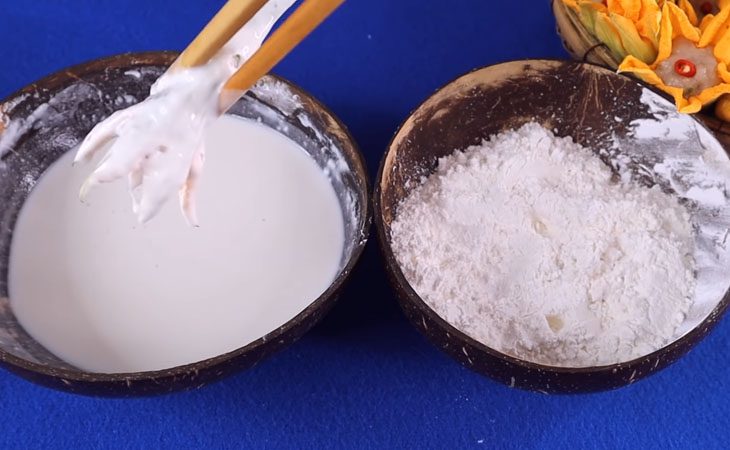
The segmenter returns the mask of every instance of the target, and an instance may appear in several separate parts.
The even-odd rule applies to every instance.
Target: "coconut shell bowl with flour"
[[[584,63],[525,59],[475,70],[446,85],[416,109],[396,133],[382,161],[375,186],[374,205],[377,232],[387,271],[407,317],[430,341],[467,367],[513,387],[548,393],[580,393],[612,389],[633,383],[674,363],[702,340],[714,327],[729,306],[730,255],[724,243],[730,224],[730,208],[726,198],[718,206],[710,208],[695,201],[688,192],[690,176],[701,177],[707,171],[723,174],[713,179],[720,191],[725,192],[725,182],[730,180],[730,161],[722,146],[710,131],[693,117],[679,114],[664,96],[636,80],[601,67]],[[474,339],[445,321],[411,287],[399,265],[391,247],[391,226],[400,204],[422,177],[434,172],[439,158],[480,143],[485,139],[500,132],[518,128],[532,120],[561,136],[570,136],[579,144],[594,151],[618,176],[617,160],[632,174],[631,179],[648,187],[658,184],[662,190],[678,197],[692,217],[696,252],[708,252],[713,262],[705,267],[703,258],[697,258],[695,299],[686,318],[667,346],[637,359],[598,367],[555,367],[537,364],[502,353]],[[656,171],[655,166],[672,157],[685,169],[665,176]],[[637,132],[638,125],[646,126],[653,133]],[[687,135],[676,136],[676,129],[688,129]]]

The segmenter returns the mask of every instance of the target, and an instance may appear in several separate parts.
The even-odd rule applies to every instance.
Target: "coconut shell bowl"
[[[409,319],[431,342],[465,366],[509,386],[546,393],[581,393],[613,389],[636,382],[671,365],[701,341],[716,325],[728,307],[730,279],[730,256],[722,243],[730,216],[727,199],[713,207],[696,202],[688,192],[687,177],[677,173],[664,176],[654,169],[667,158],[676,158],[687,168],[695,164],[697,177],[715,173],[712,179],[719,189],[725,189],[730,173],[730,161],[721,144],[702,122],[693,117],[677,113],[672,103],[660,93],[634,79],[592,64],[541,60],[527,60],[501,64],[476,70],[461,77],[442,88],[417,108],[396,133],[381,164],[374,191],[374,207],[377,232],[386,268],[403,310]],[[684,322],[663,348],[633,360],[597,367],[554,367],[523,360],[496,350],[472,338],[443,319],[423,300],[406,279],[391,248],[391,227],[401,202],[424,176],[434,172],[439,158],[481,143],[484,138],[535,121],[560,136],[570,136],[578,143],[591,150],[618,175],[617,159],[623,161],[623,169],[631,172],[633,181],[649,187],[657,185],[687,207],[695,227],[694,235],[697,266],[695,298]],[[637,133],[637,127],[643,124],[656,133]],[[687,135],[676,136],[676,129],[687,129]],[[706,252],[711,263],[696,252]]]
[[[345,241],[338,274],[328,289],[294,317],[252,342],[243,344],[238,349],[200,362],[153,372],[129,373],[92,373],[81,370],[58,358],[33,339],[21,326],[14,315],[8,295],[8,268],[14,225],[20,210],[37,180],[54,161],[77,146],[94,125],[115,111],[146,98],[151,85],[175,59],[175,53],[156,52],[114,56],[63,70],[28,86],[0,102],[0,133],[16,133],[0,157],[0,366],[28,380],[49,387],[80,394],[104,396],[136,396],[158,394],[199,387],[255,365],[290,345],[317,323],[333,305],[350,275],[366,244],[370,222],[369,184],[363,158],[347,130],[330,111],[304,91],[285,80],[274,76],[266,76],[232,108],[229,113],[256,120],[282,133],[302,146],[324,170],[334,163],[341,169],[330,179],[343,210],[353,214],[344,214]]]

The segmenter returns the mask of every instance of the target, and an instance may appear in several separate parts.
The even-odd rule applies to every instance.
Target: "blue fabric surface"
[[[721,448],[729,436],[730,392],[726,376],[730,355],[730,322],[725,319],[705,342],[675,365],[653,377],[618,391],[584,396],[547,396],[510,389],[465,369],[428,344],[403,318],[384,276],[373,240],[355,277],[336,308],[319,326],[294,346],[249,371],[196,391],[149,399],[115,400],[86,398],[43,389],[0,370],[0,448],[118,448],[192,447],[235,448],[560,448]],[[351,0],[274,70],[305,88],[327,104],[350,128],[362,148],[373,176],[388,141],[406,115],[439,86],[472,68],[506,60],[533,57],[568,58],[555,32],[548,1],[440,0]],[[223,0],[2,0],[0,10],[0,98],[53,71],[95,58],[128,51],[182,49],[218,8]]]

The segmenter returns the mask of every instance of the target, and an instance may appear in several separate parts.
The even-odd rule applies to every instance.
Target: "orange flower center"
[[[695,76],[697,72],[697,68],[695,64],[688,60],[684,59],[678,59],[675,63],[674,68],[675,72],[679,75],[684,77],[691,78]]]
[[[712,13],[714,8],[713,4],[709,1],[705,1],[700,5],[700,9],[702,13],[706,15]]]

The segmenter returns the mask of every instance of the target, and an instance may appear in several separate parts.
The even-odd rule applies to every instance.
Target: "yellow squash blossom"
[[[656,59],[661,11],[656,0],[563,0],[565,4],[574,10],[578,15],[582,23],[597,39],[605,44],[617,59],[621,60],[628,55],[633,55],[643,61],[650,62]]]
[[[706,20],[710,16],[716,15],[723,9],[730,5],[730,0],[675,0],[675,2],[687,15],[691,23],[696,26],[700,24],[700,22]]]
[[[631,55],[627,56],[619,67],[619,72],[632,72],[647,82],[670,94],[674,99],[679,111],[685,113],[695,113],[724,94],[730,93],[730,74],[727,67],[730,62],[730,34],[727,30],[730,26],[730,8],[724,8],[716,15],[708,15],[699,28],[693,25],[685,12],[673,3],[667,2],[663,5],[657,58],[651,64]]]
[[[699,18],[697,12],[699,10],[702,16],[702,11],[701,7],[697,8],[694,3],[689,0],[676,0],[677,5],[687,16],[690,22],[691,23],[696,26],[699,24]]]

